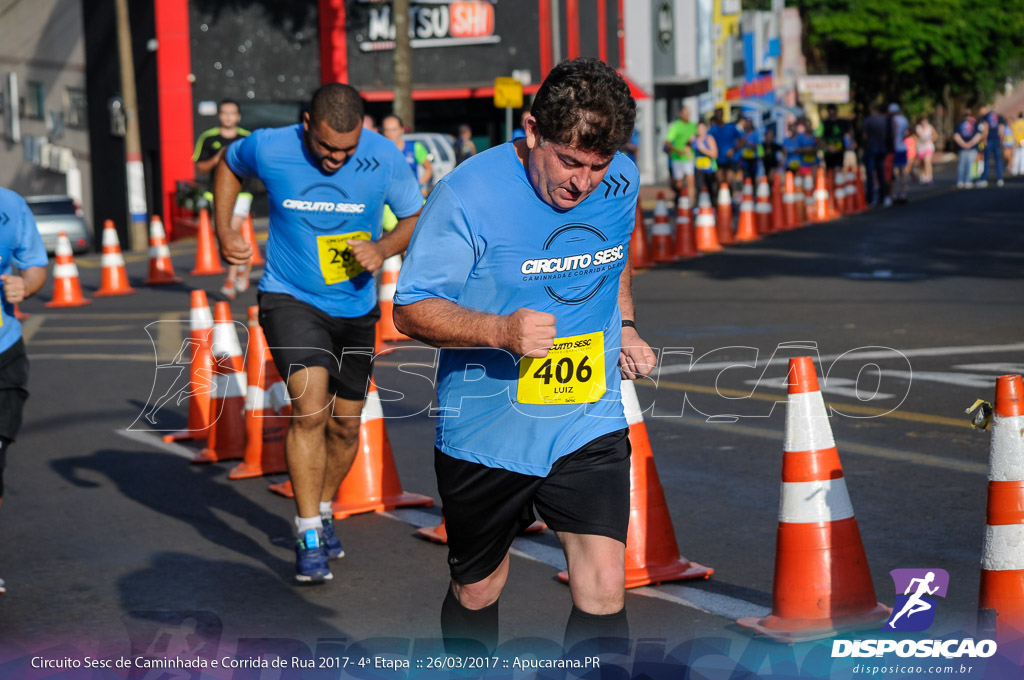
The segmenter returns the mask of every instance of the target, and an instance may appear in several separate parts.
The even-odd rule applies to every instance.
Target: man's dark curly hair
[[[630,139],[635,123],[636,105],[628,86],[615,70],[600,60],[592,58],[579,58],[561,62],[548,75],[541,86],[531,106],[531,113],[536,119],[540,138],[604,156],[612,155]]]

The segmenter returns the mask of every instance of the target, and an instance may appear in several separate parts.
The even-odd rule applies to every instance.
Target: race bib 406
[[[605,361],[603,331],[581,335],[554,339],[553,346],[544,358],[524,358],[520,364],[517,398],[519,403],[540,405],[591,403],[598,401],[606,391]]]

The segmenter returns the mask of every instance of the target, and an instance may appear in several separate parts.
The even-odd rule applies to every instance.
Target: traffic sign
[[[515,78],[505,77],[497,77],[494,83],[494,106],[497,108],[521,108],[523,104],[523,87],[521,82]]]

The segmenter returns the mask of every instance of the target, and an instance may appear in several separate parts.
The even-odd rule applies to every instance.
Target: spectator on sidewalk
[[[935,143],[936,133],[935,128],[931,125],[927,116],[923,116],[915,129],[917,140],[917,154],[920,159],[922,168],[920,176],[922,184],[931,184],[933,181],[933,168],[932,163],[935,150]]]
[[[972,169],[977,159],[977,148],[983,137],[977,121],[973,116],[971,108],[965,108],[963,116],[955,131],[954,140],[959,148],[957,183],[957,188],[970,188],[974,186],[971,178]]]
[[[414,177],[420,185],[422,195],[426,196],[429,192],[430,182],[433,175],[433,168],[430,154],[426,147],[419,141],[404,139],[405,129],[403,121],[396,114],[391,114],[383,119],[381,127],[383,135],[394,143],[405,158]]]
[[[1003,174],[1003,160],[1002,155],[1004,119],[988,106],[983,106],[980,111],[980,124],[983,129],[984,141],[984,176],[979,178],[978,187],[985,187],[992,175],[992,169],[994,165],[996,172],[996,185],[1002,187],[1004,183]]]
[[[909,131],[909,122],[902,112],[900,105],[894,102],[890,104],[889,109],[893,150],[893,172],[892,195],[897,203],[907,203],[909,150],[906,141]],[[886,205],[891,205],[892,198],[887,196]]]
[[[864,162],[866,174],[865,191],[869,206],[874,207],[882,204],[887,194],[887,188],[884,173],[885,158],[888,152],[887,143],[889,135],[889,121],[882,113],[881,106],[877,103],[872,103],[869,108],[870,114],[863,122],[862,131],[864,142]]]
[[[1019,112],[1017,117],[1012,126],[1015,144],[1012,167],[1012,175],[1017,176],[1024,175],[1024,112]]]
[[[478,152],[472,138],[472,132],[470,126],[466,124],[460,124],[458,130],[458,135],[455,142],[455,162],[457,166]]]

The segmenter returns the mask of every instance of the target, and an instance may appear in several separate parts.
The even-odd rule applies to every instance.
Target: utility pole
[[[130,218],[130,228],[128,232],[130,249],[137,252],[145,250],[148,245],[146,223],[147,211],[144,170],[142,160],[133,56],[127,0],[115,0],[122,97],[126,122],[125,143],[128,206]]]
[[[414,123],[415,113],[412,97],[412,51],[409,35],[409,20],[410,4],[409,0],[393,0],[392,9],[394,15],[395,35],[394,64],[394,113],[407,125],[411,127]]]

